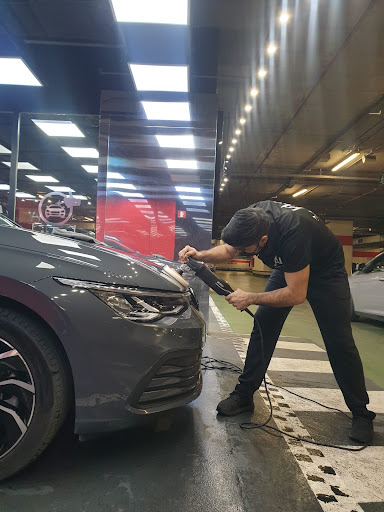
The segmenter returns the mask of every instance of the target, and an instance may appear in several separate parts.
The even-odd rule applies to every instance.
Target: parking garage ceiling
[[[217,101],[224,120],[222,143],[219,147],[222,159],[221,178],[225,172],[229,182],[218,196],[215,219],[220,228],[236,210],[262,199],[271,198],[308,207],[327,218],[353,219],[357,233],[370,229],[374,232],[384,232],[384,185],[380,181],[384,168],[384,3],[379,0],[287,0],[283,2],[267,0],[190,0],[190,93],[217,93]],[[134,35],[125,33],[116,25],[109,0],[16,0],[0,2],[0,38],[1,56],[21,56],[45,86],[40,88],[1,86],[0,111],[82,115],[76,118],[78,126],[96,141],[101,90],[136,91],[127,66],[127,54],[149,51],[151,45],[142,26]],[[58,149],[48,143],[43,152],[33,153],[33,136],[21,140],[20,160],[47,159],[60,170]],[[0,127],[0,144],[10,146],[10,116],[3,115]],[[285,23],[278,23],[281,11],[289,11],[290,17]],[[357,155],[337,171],[331,170],[352,155]],[[80,181],[90,179],[89,175],[77,178],[73,167],[71,179]],[[268,54],[266,50],[272,41],[277,49]],[[268,73],[262,79],[257,75],[262,67]],[[292,194],[307,189],[303,194],[294,198]]]

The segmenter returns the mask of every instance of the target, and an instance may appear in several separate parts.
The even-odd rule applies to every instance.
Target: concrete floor
[[[367,385],[374,408],[379,414],[375,423],[376,435],[373,445],[361,452],[352,453],[298,443],[272,431],[242,430],[238,424],[245,421],[260,422],[268,417],[265,393],[255,393],[255,412],[242,414],[234,418],[217,417],[215,410],[217,402],[234,389],[237,374],[215,371],[205,371],[202,395],[190,405],[146,419],[137,428],[80,442],[63,433],[36,463],[19,475],[0,485],[0,512],[7,512],[225,512],[306,512],[329,511],[384,512],[384,397],[377,360],[384,357],[384,345],[378,342],[384,331],[382,326],[368,323],[359,325],[365,341],[363,358],[368,378]],[[330,405],[346,409],[331,372],[307,305],[298,307],[291,313],[268,372],[268,377],[275,386],[281,386]],[[281,389],[270,386],[275,419],[271,424],[281,429],[322,441],[354,446],[348,439],[349,420],[339,413],[329,411],[293,396]],[[210,323],[205,355],[242,365],[251,325],[246,314],[238,312],[219,297],[215,295]],[[263,289],[266,279],[233,272],[220,274],[234,286],[246,289]],[[368,368],[364,360],[372,361],[372,369]],[[369,354],[368,347],[374,347],[375,354]]]

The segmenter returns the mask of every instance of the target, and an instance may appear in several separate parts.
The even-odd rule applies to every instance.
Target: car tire
[[[65,355],[58,341],[48,328],[28,315],[8,307],[0,306],[0,481],[18,472],[38,457],[49,444],[68,415],[72,390],[72,381]]]
[[[360,317],[355,313],[354,305],[352,297],[350,301],[351,321],[353,322],[355,322],[359,321]]]

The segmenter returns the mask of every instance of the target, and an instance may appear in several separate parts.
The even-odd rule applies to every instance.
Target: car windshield
[[[6,217],[2,215],[0,215],[0,227],[11,227],[18,228],[19,226],[15,223],[14,223]]]

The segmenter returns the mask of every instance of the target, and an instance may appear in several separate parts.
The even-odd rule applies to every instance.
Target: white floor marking
[[[349,512],[364,512],[352,495],[351,489],[356,490],[356,485],[352,485],[347,488],[344,481],[333,467],[340,458],[340,451],[330,449],[326,452],[325,448],[292,440],[288,436],[284,436],[288,446],[307,480],[308,484],[317,498],[320,506],[326,512],[342,511]],[[278,428],[293,435],[305,437],[312,439],[308,432],[293,411],[281,392],[272,385],[269,388],[274,409],[274,420]],[[233,334],[233,343],[244,363],[246,354],[247,344],[241,335]],[[225,326],[226,333],[231,331],[230,326],[210,297],[210,304],[218,322]],[[356,466],[356,457],[363,455],[368,459],[373,447],[369,447],[362,452],[348,454]],[[263,391],[261,394],[268,405],[267,396]],[[333,455],[329,460],[327,456],[329,450]],[[267,381],[272,382],[267,374]],[[333,469],[330,474],[328,468]],[[378,501],[371,498],[369,501]],[[288,361],[296,361],[289,358]],[[305,360],[306,366],[309,361]]]
[[[275,371],[304,372],[311,372],[316,373],[331,374],[333,373],[329,361],[322,361],[306,359],[299,359],[281,358],[273,357],[269,366],[269,371]]]
[[[306,351],[320,352],[324,352],[324,350],[316,345],[312,343],[302,343],[298,342],[282,341],[278,340],[276,347],[278,349],[284,349]]]

